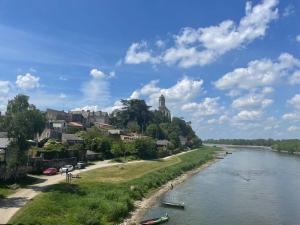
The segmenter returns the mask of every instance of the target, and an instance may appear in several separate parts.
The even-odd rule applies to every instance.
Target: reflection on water
[[[184,183],[176,187],[171,191],[165,194],[162,198],[166,200],[177,202],[185,202],[186,210],[179,210],[168,208],[163,208],[158,204],[148,211],[145,217],[156,217],[167,212],[170,216],[170,220],[167,224],[178,225],[193,225],[197,224],[206,225],[300,225],[300,157],[268,151],[257,150],[253,149],[240,148],[231,155],[213,165],[204,171],[194,176]]]

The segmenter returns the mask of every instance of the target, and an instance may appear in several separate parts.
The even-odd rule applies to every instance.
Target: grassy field
[[[186,171],[190,170],[205,163],[213,158],[213,154],[219,149],[214,148],[204,147],[199,150],[187,153],[179,156],[175,156],[166,160],[160,160],[125,164],[121,166],[115,166],[106,168],[98,169],[81,174],[82,178],[75,181],[71,184],[62,183],[54,185],[43,193],[38,196],[31,202],[21,209],[10,222],[14,224],[21,224],[50,225],[55,224],[74,225],[82,224],[87,225],[117,224],[123,220],[133,208],[133,203],[147,195],[151,191]]]

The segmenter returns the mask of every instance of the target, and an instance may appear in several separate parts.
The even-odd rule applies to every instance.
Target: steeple
[[[166,107],[165,104],[165,98],[163,94],[161,94],[161,96],[159,98],[159,108],[165,108]]]
[[[165,102],[165,98],[163,94],[161,94],[161,96],[159,98],[159,111],[170,120],[171,120],[171,115],[169,110],[166,106]]]

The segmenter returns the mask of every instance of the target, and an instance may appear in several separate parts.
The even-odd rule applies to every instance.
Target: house
[[[157,140],[156,143],[157,147],[161,149],[167,150],[168,148],[172,146],[172,143],[170,141],[163,139],[165,140]]]
[[[46,118],[48,121],[57,120],[67,120],[68,116],[66,112],[52,109],[47,109],[46,112]]]
[[[97,122],[96,121],[94,125],[98,128],[104,130],[111,130],[116,128],[112,125],[105,123]]]
[[[128,134],[124,134],[120,135],[120,137],[121,141],[126,142],[131,141],[135,141],[133,140],[139,139],[145,137],[147,137],[136,133],[126,133]]]
[[[7,136],[7,132],[0,132],[0,162],[3,161],[5,161],[5,156],[7,148],[10,142],[10,140]]]
[[[81,144],[83,143],[83,139],[75,134],[69,134],[63,133],[62,136],[62,143],[67,143],[71,145],[77,144]]]

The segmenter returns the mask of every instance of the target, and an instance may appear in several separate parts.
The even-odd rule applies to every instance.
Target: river
[[[167,212],[170,217],[168,224],[177,225],[287,225],[300,225],[300,157],[291,155],[264,150],[243,147],[239,147],[234,150],[232,155],[227,156],[203,171],[190,178],[182,184],[175,187],[164,195],[161,199],[177,202],[184,202],[186,206],[185,210],[181,210],[161,207],[159,203],[154,206],[146,213],[145,218],[150,218],[159,216]]]

